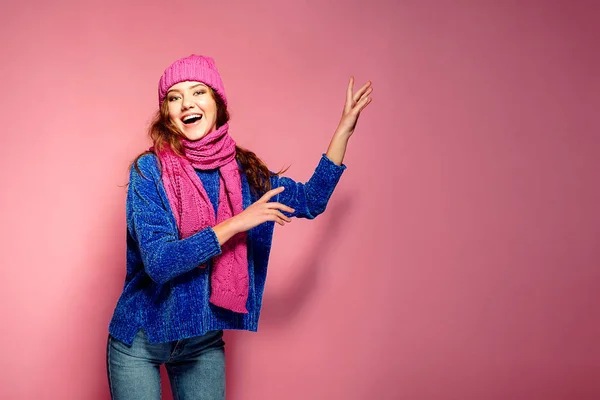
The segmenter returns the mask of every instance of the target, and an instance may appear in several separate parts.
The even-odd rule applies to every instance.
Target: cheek
[[[176,113],[175,107],[171,104],[169,102],[168,111],[168,115],[169,119],[173,121],[177,121],[179,117],[179,113],[177,111]]]
[[[169,115],[169,120],[172,124],[177,125],[182,124],[182,123],[179,118],[174,115],[170,114]]]
[[[216,104],[213,99],[209,99],[205,100],[202,100],[200,104],[203,110],[208,113],[209,112],[215,114],[216,114]]]

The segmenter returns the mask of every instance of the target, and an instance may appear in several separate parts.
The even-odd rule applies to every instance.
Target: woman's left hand
[[[346,96],[346,101],[340,122],[330,142],[326,155],[331,161],[337,165],[342,165],[348,142],[356,127],[357,122],[361,112],[371,101],[370,95],[373,89],[372,89],[370,80],[355,93],[353,93],[354,83],[354,78],[351,77],[349,83]]]
[[[354,131],[360,114],[365,107],[371,102],[371,98],[369,96],[373,90],[370,81],[365,84],[355,93],[353,93],[354,89],[354,77],[351,77],[348,85],[345,104],[340,122],[336,130],[336,134],[350,137]]]

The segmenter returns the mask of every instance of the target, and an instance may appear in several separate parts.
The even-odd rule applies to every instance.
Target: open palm
[[[343,133],[349,136],[354,132],[360,114],[365,107],[371,102],[371,98],[369,96],[373,90],[370,81],[365,84],[358,90],[354,94],[354,77],[351,77],[348,85],[345,104],[340,122],[337,129],[338,133]]]

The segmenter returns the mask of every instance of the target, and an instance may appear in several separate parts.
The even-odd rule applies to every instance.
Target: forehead
[[[170,87],[168,92],[175,91],[183,91],[198,87],[207,87],[204,83],[197,81],[184,81],[176,84]]]

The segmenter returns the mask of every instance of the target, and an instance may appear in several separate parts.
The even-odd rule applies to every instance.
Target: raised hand
[[[360,114],[371,101],[370,95],[373,90],[370,81],[365,84],[354,94],[354,78],[351,77],[347,88],[346,99],[341,119],[328,147],[326,155],[331,161],[338,165],[342,164],[347,147],[348,141],[355,129]]]
[[[346,96],[346,100],[340,122],[336,131],[337,134],[345,134],[351,136],[355,129],[360,114],[365,107],[371,102],[371,98],[369,96],[373,90],[370,81],[363,85],[359,90],[354,93],[354,77],[351,77],[348,86]]]

